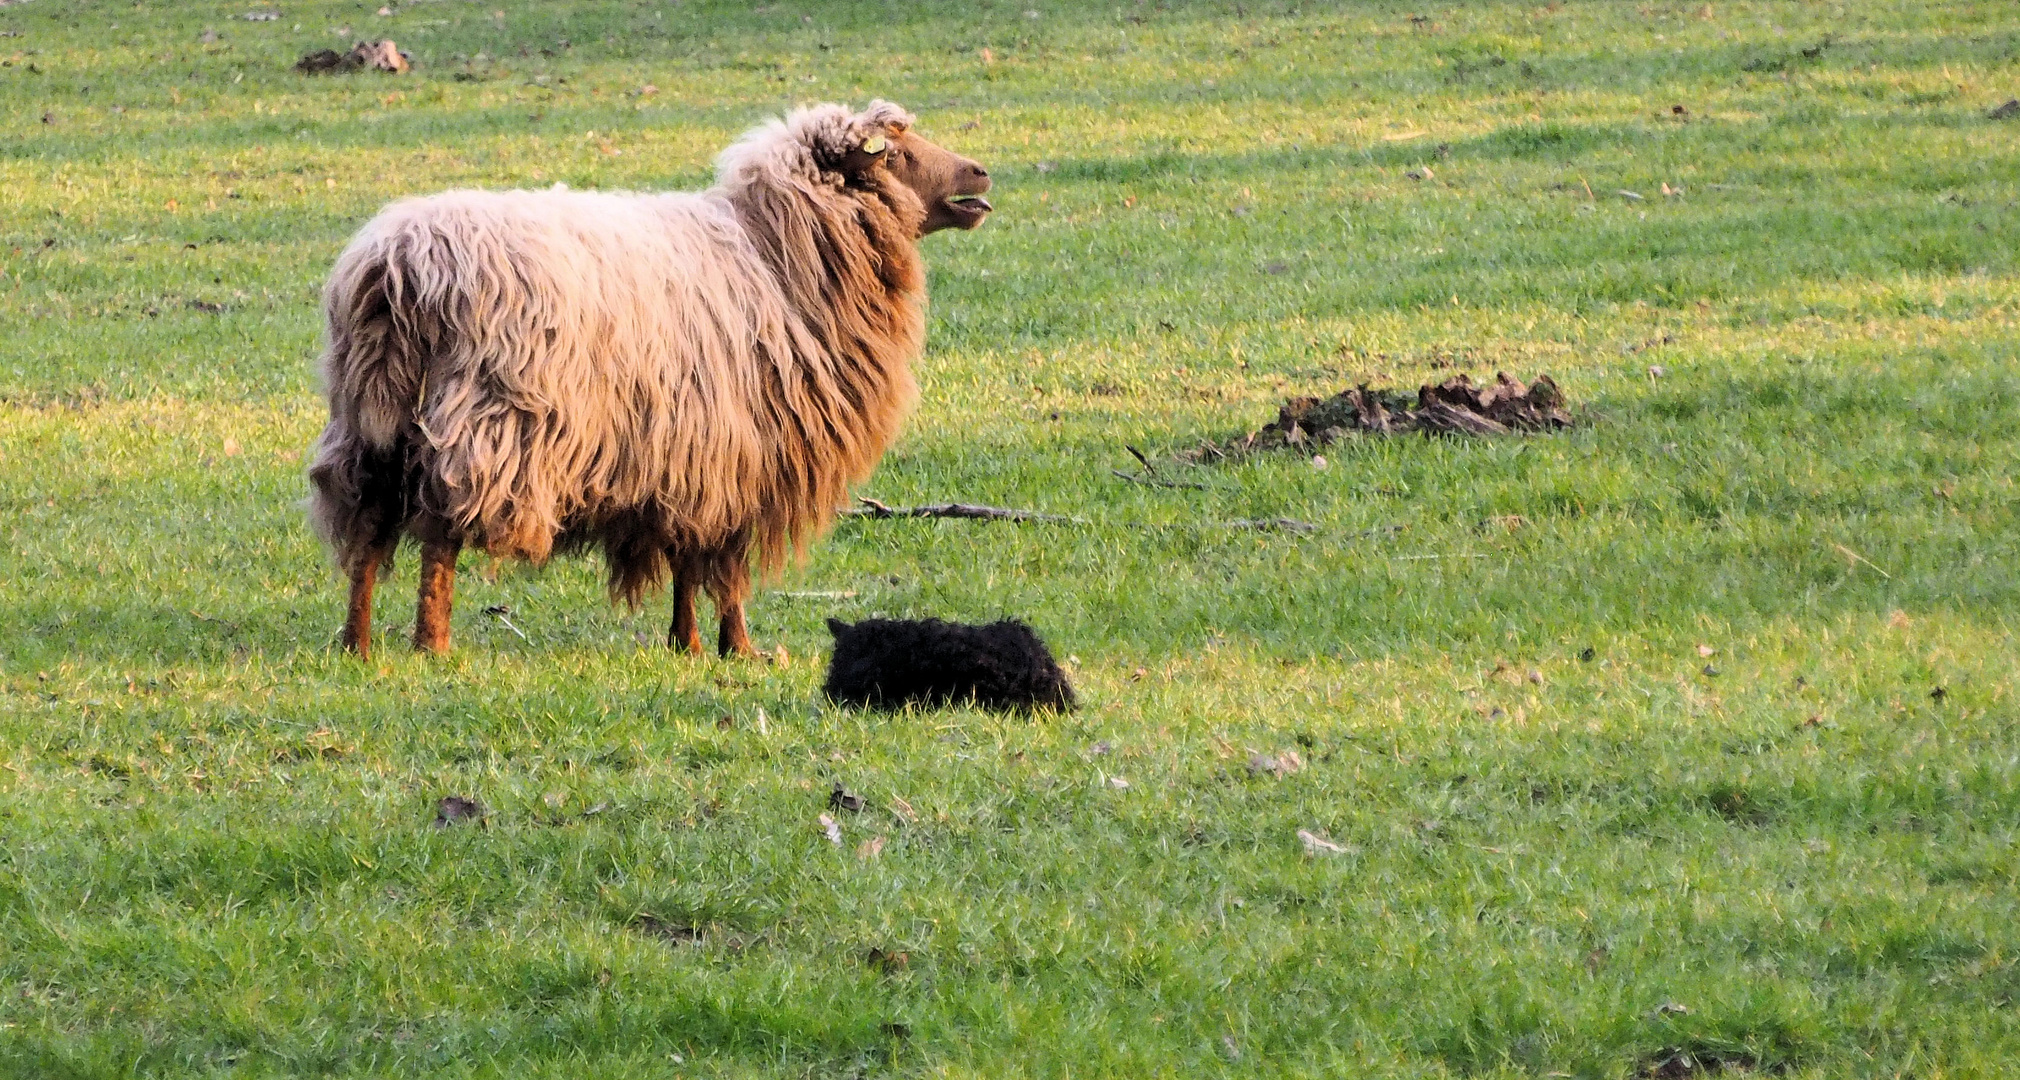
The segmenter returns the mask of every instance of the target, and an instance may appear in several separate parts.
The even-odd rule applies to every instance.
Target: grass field
[[[466,2],[258,4],[39,0],[0,5],[0,1076],[347,1077],[1997,1076],[2020,1069],[2020,705],[2014,694],[2020,589],[2020,122],[1986,115],[2020,90],[2020,9],[1969,2],[1296,4]],[[919,413],[863,493],[895,503],[970,500],[1082,517],[1080,525],[850,520],[753,606],[754,632],[786,665],[682,660],[661,650],[666,607],[609,608],[593,559],[529,569],[467,556],[449,659],[407,655],[414,557],[380,595],[384,646],[367,665],[333,651],[343,590],[301,515],[303,451],[319,429],[317,288],[346,236],[388,199],[453,186],[698,187],[736,132],[797,102],[881,96],[914,108],[927,135],[992,167],[998,213],[981,231],[927,240],[934,299]],[[818,700],[828,615],[1027,616],[1071,663],[1085,708],[1062,718],[849,714]],[[1287,395],[1499,371],[1556,378],[1586,421],[1573,432],[1514,440],[1370,440],[1169,473],[1201,488],[1131,485],[1129,444],[1163,457],[1261,425]],[[414,54],[412,75],[309,78],[288,70],[299,54],[389,35]],[[831,845],[817,822],[835,781],[867,798]],[[484,823],[432,827],[443,795],[483,802]],[[1227,529],[1225,521],[1285,515],[1320,526],[1308,534]],[[1307,766],[1279,777],[1248,764],[1290,750]],[[508,603],[524,641],[482,610]],[[1308,856],[1299,829],[1344,848]]]

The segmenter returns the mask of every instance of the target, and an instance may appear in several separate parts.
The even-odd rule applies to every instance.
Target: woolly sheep
[[[324,297],[328,344],[321,360],[331,417],[313,452],[310,516],[351,582],[343,644],[361,655],[369,651],[372,590],[404,533],[422,545],[415,648],[446,651],[456,558],[464,546],[541,563],[555,551],[600,545],[608,563],[611,597],[633,603],[671,578],[675,592],[669,647],[701,652],[694,594],[706,589],[717,608],[720,653],[752,654],[743,608],[753,569],[769,574],[826,528],[848,488],[872,470],[917,394],[910,367],[923,345],[925,282],[917,241],[934,230],[977,227],[990,210],[986,170],[916,135],[910,113],[882,100],[857,113],[835,104],[808,107],[751,131],[719,156],[717,184],[701,193],[453,192],[395,203],[365,225],[338,259]]]

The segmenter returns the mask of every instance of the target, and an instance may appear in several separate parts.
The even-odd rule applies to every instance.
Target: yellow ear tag
[[[861,148],[864,153],[874,155],[883,152],[887,145],[886,137],[879,135],[868,137],[862,144]]]

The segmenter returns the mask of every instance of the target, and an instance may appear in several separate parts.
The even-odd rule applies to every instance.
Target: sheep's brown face
[[[898,130],[885,137],[871,137],[858,152],[881,162],[894,178],[914,192],[928,211],[920,232],[921,236],[949,228],[972,229],[979,226],[993,207],[983,196],[993,184],[986,169],[977,162],[953,153],[908,130]]]

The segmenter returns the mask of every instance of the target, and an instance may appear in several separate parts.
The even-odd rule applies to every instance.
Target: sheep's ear
[[[890,133],[878,130],[862,138],[860,142],[848,146],[837,165],[839,171],[850,177],[860,176],[870,171],[887,158],[892,139]]]
[[[838,637],[851,628],[851,624],[846,623],[836,618],[830,617],[826,620],[827,626],[832,634]]]

